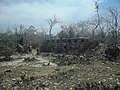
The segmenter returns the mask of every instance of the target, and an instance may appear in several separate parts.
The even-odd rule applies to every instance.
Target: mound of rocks
[[[89,83],[84,83],[84,85],[83,87],[81,83],[77,84],[74,88],[74,90],[120,90],[120,85],[116,83],[115,85],[106,85],[102,82],[93,82]]]
[[[69,65],[76,64],[80,64],[83,63],[81,64],[85,63],[89,63],[89,59],[88,59],[84,56],[80,55],[82,56],[70,55],[58,55],[54,61],[52,61],[58,65],[58,66],[63,65]]]

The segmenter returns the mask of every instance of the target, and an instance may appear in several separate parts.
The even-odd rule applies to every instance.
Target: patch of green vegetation
[[[11,56],[13,54],[13,50],[9,48],[9,47],[4,45],[0,45],[0,61],[10,61],[12,59]]]

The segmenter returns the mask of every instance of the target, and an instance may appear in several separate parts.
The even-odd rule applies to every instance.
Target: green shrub
[[[8,46],[0,45],[0,57],[4,57],[4,60],[8,60],[6,61],[11,60],[11,55],[13,54],[13,50],[11,50]]]

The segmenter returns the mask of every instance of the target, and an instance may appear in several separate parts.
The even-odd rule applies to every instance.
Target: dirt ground
[[[120,64],[115,62],[108,62],[110,61],[103,62],[99,60],[90,61],[92,62],[89,64],[78,64],[66,66],[58,66],[54,63],[50,62],[53,57],[49,56],[44,56],[42,55],[36,56],[33,54],[27,54],[25,55],[14,55],[14,60],[5,62],[0,62],[0,90],[75,90],[74,88],[76,84],[80,83],[84,83],[82,84],[83,86],[85,82],[102,82],[107,85],[115,85],[115,83],[119,83],[120,79]],[[25,62],[23,58],[30,57],[33,57],[37,59],[35,61]]]

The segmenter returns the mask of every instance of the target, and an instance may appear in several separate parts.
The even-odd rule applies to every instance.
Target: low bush
[[[9,46],[0,45],[0,61],[6,60],[4,61],[10,61],[12,59],[11,56],[13,54],[13,50],[8,47]]]

